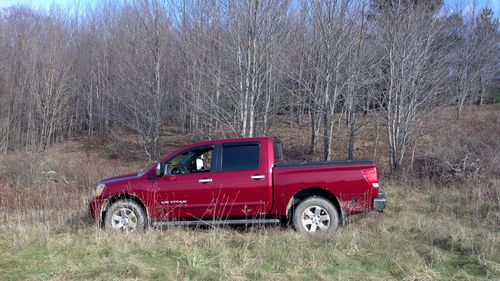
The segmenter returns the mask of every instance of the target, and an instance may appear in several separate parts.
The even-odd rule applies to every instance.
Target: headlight
[[[105,184],[103,183],[99,183],[96,187],[95,189],[94,196],[96,196],[96,197],[101,195],[105,188]]]

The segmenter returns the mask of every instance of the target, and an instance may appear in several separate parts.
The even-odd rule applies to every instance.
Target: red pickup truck
[[[96,188],[95,196],[89,205],[91,216],[106,228],[124,231],[141,231],[150,225],[230,224],[280,223],[291,222],[296,230],[303,232],[335,231],[339,224],[345,222],[347,216],[372,210],[383,211],[386,205],[385,195],[380,188],[376,167],[372,162],[367,160],[288,163],[283,163],[283,146],[279,139],[271,137],[257,137],[208,141],[193,144],[173,152],[154,166],[139,173],[110,178],[100,182]]]

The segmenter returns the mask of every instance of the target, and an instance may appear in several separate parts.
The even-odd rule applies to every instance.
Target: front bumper
[[[373,201],[373,209],[378,211],[379,212],[383,212],[387,204],[387,201],[385,193],[380,188],[378,194],[378,195]]]
[[[105,199],[101,199],[95,198],[89,202],[89,212],[93,220],[100,222],[102,218],[101,216],[102,214],[103,209],[106,205],[106,203],[107,203]]]

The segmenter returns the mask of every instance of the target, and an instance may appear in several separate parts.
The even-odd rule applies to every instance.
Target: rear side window
[[[260,158],[260,151],[258,143],[248,143],[250,144],[227,145],[223,145],[222,158],[222,171],[236,171],[253,170],[259,168]]]
[[[283,162],[284,160],[283,145],[281,141],[275,141],[274,144],[274,158],[275,162]]]

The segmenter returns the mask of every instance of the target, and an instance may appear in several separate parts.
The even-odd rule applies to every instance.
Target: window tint
[[[283,145],[281,141],[275,141],[274,144],[274,158],[275,162],[283,162],[284,160],[283,149]]]
[[[202,147],[185,151],[176,156],[167,162],[167,175],[176,175],[196,173],[203,173],[210,172],[211,168],[213,151],[213,147]]]
[[[222,160],[222,171],[232,171],[253,170],[259,168],[260,157],[260,153],[259,144],[255,143],[255,144],[228,145],[223,145]]]

